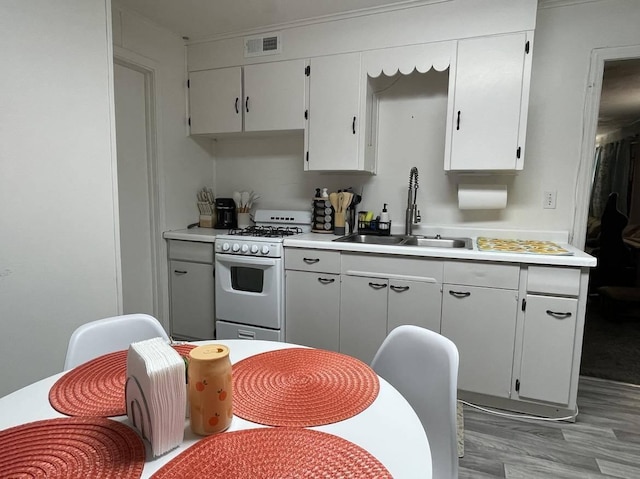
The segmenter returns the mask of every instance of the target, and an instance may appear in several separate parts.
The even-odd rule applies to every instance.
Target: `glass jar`
[[[233,417],[232,400],[232,372],[228,347],[220,344],[212,344],[196,347],[189,352],[188,385],[190,408],[190,423],[192,431],[199,435],[209,435],[226,430],[230,425]]]

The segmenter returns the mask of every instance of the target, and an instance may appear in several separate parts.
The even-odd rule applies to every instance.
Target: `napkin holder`
[[[161,338],[156,338],[131,344],[127,356],[127,376],[125,387],[126,414],[133,425],[150,445],[153,456],[157,457],[179,446],[184,441],[184,422],[187,397],[185,385],[185,367],[183,358]],[[164,380],[158,380],[161,375]]]

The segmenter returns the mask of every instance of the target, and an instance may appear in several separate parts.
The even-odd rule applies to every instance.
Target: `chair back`
[[[433,477],[439,479],[458,479],[457,430],[456,426],[457,384],[459,357],[457,348],[453,342],[438,333],[414,325],[402,325],[391,331],[378,350],[372,362],[372,367],[376,373],[395,387],[409,402],[419,417],[425,430],[431,449],[433,472]]]
[[[96,320],[82,325],[75,330],[70,338],[66,355],[64,369],[67,370],[102,355],[112,352],[127,349],[132,342],[140,341],[153,338],[160,337],[168,341],[169,337],[164,329],[157,319],[147,314],[129,314]]]

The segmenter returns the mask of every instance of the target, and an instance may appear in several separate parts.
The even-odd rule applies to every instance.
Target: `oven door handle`
[[[245,257],[240,255],[227,255],[219,253],[215,255],[215,262],[220,263],[226,265],[238,265],[265,266],[275,266],[280,258],[265,258],[250,256]]]

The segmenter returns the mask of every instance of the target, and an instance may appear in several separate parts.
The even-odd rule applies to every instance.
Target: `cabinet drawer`
[[[333,273],[340,274],[340,252],[334,251],[306,249],[288,248],[285,251],[285,269],[319,272]]]
[[[541,267],[528,266],[527,292],[534,293],[542,293],[566,296],[578,296],[580,287],[580,270],[575,268]]]
[[[386,278],[392,278],[442,283],[442,261],[392,255],[369,255],[342,253],[341,272],[347,275]]]
[[[179,260],[203,263],[213,264],[214,252],[214,248],[212,243],[197,242],[177,240],[169,240],[169,258],[173,260]]]
[[[452,261],[444,263],[444,283],[477,286],[481,286],[506,289],[518,289],[520,265],[496,264],[481,262],[473,262]]]

